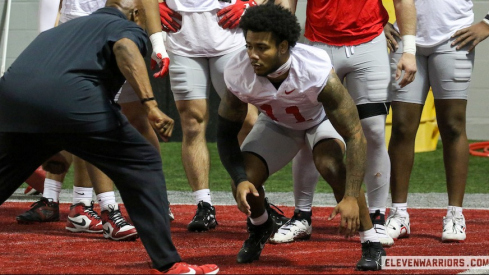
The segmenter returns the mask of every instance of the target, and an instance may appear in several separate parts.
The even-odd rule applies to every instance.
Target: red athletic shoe
[[[101,219],[97,213],[93,209],[93,201],[83,200],[78,203],[70,206],[70,210],[69,214],[67,218],[65,229],[72,232],[103,233],[103,228]]]
[[[132,241],[138,239],[138,234],[134,226],[128,223],[122,215],[117,204],[115,205],[109,205],[109,210],[102,211],[103,234],[105,238],[114,240],[119,241]]]
[[[182,262],[177,262],[169,269],[165,271],[159,271],[155,269],[150,270],[150,274],[217,274],[219,271],[218,265],[210,264],[198,266],[196,265],[192,265]]]

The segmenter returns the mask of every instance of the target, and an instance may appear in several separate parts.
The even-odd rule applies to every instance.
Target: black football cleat
[[[268,198],[265,198],[265,208],[271,217],[275,222],[277,224],[277,228],[279,228],[283,225],[288,221],[290,220],[289,218],[285,216],[283,211],[273,204],[269,202]]]
[[[357,270],[366,271],[376,271],[382,269],[382,256],[386,256],[386,253],[382,246],[380,242],[373,242],[367,241],[364,243],[362,243],[362,257],[356,266]]]
[[[276,224],[269,214],[268,220],[264,224],[256,226],[252,224],[250,220],[248,219],[247,223],[249,235],[248,239],[244,243],[241,249],[238,254],[237,259],[237,263],[250,263],[256,260],[259,260],[260,255],[266,243],[271,236],[276,232],[277,228]]]
[[[52,199],[48,199],[43,197],[40,200],[32,204],[30,209],[22,214],[16,217],[17,222],[21,224],[27,224],[39,222],[54,222],[59,221],[59,203],[55,202],[54,203]]]
[[[192,220],[187,227],[188,231],[195,232],[200,232],[207,231],[210,229],[214,229],[218,224],[216,218],[216,213],[215,208],[208,203],[203,201],[200,201],[195,215]]]

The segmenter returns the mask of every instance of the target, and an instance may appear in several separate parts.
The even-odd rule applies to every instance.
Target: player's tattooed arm
[[[342,84],[335,72],[331,70],[327,83],[323,90],[318,97],[318,101],[322,103],[327,115],[335,129],[344,139],[347,147],[346,154],[346,166],[347,172],[346,176],[345,197],[349,196],[358,198],[361,186],[364,176],[364,172],[366,165],[366,140],[364,136],[356,106],[345,87]]]

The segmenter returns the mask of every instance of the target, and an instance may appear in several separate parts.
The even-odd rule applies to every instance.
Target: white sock
[[[381,209],[386,207],[389,192],[390,182],[390,167],[391,165],[385,142],[385,123],[386,115],[378,115],[360,120],[367,142],[367,166],[365,172],[364,180],[367,191],[368,204],[369,208],[377,208]]]
[[[359,232],[361,243],[365,243],[366,241],[375,242],[379,242],[378,236],[377,235],[374,229],[375,228],[372,228],[368,230],[362,232],[362,231]]]
[[[73,204],[77,204],[78,203],[82,201],[80,200],[87,200],[92,201],[93,195],[93,188],[78,187],[74,186],[73,189]]]
[[[315,165],[313,160],[312,151],[308,146],[309,145],[304,145],[294,158],[292,162],[292,168],[294,192],[295,208],[303,211],[310,212],[312,208],[313,197],[318,180],[320,175]]]
[[[117,205],[117,203],[115,199],[115,195],[114,191],[111,191],[107,192],[101,193],[97,195],[97,199],[101,209],[101,211],[109,210],[109,205]]]
[[[210,189],[202,189],[200,190],[195,191],[191,194],[193,194],[194,198],[196,204],[199,204],[200,201],[203,201],[209,203],[211,206],[212,204],[210,193]]]
[[[254,225],[261,225],[265,223],[268,219],[268,213],[265,209],[265,212],[260,216],[256,218],[250,218],[251,223]]]
[[[397,211],[398,213],[407,215],[408,214],[407,211],[407,202],[405,203],[392,203],[392,207],[395,208],[397,208]]]
[[[380,214],[385,215],[386,209],[387,208],[381,208],[371,207],[370,209],[369,207],[369,212],[370,214],[375,213],[378,209],[380,213]]]
[[[457,214],[462,214],[463,207],[462,209],[462,207],[452,206],[448,206],[447,211],[447,215],[445,216],[452,216],[452,211],[453,211]]]
[[[54,200],[52,201],[54,202],[58,202],[59,200],[59,195],[61,190],[62,184],[61,182],[51,179],[46,178],[44,182],[44,186],[43,197]]]

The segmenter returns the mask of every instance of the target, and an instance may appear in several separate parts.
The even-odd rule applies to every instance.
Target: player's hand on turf
[[[178,19],[181,23],[182,18],[181,14],[169,8],[167,4],[164,2],[160,3],[159,4],[159,8],[160,18],[162,26],[163,31],[168,32],[176,32],[180,30],[181,28],[181,24],[177,21]]]
[[[473,25],[469,27],[459,30],[451,36],[457,38],[452,42],[451,46],[457,45],[456,49],[459,50],[466,45],[470,45],[468,52],[472,51],[479,43],[486,39],[489,35],[489,25],[483,22],[478,23]],[[470,44],[468,43],[473,42]]]
[[[155,105],[148,108],[147,112],[147,116],[149,121],[151,125],[157,132],[163,140],[163,141],[167,142],[170,137],[171,137],[174,126],[174,120],[169,117],[165,114]]]
[[[384,33],[386,37],[387,46],[392,54],[394,52],[398,49],[398,45],[397,40],[401,40],[401,37],[399,32],[395,29],[391,23],[387,23],[384,28]]]
[[[68,171],[70,164],[66,158],[60,153],[57,153],[43,163],[42,168],[46,171],[55,174],[62,174]]]
[[[233,29],[237,27],[243,14],[244,14],[247,8],[258,5],[254,0],[237,0],[235,4],[224,8],[219,11],[216,16],[220,17],[218,24],[224,29]]]
[[[251,215],[250,207],[247,201],[247,197],[249,194],[253,194],[254,196],[258,197],[259,195],[258,191],[252,183],[248,181],[244,181],[240,183],[237,185],[236,196],[237,206],[239,210],[249,216]]]
[[[404,75],[399,83],[399,85],[401,88],[405,86],[414,81],[414,79],[416,75],[416,71],[418,70],[416,66],[416,57],[414,54],[408,53],[403,53],[397,64],[396,75],[396,81],[400,79],[402,71],[404,71]]]
[[[341,218],[340,226],[339,230],[340,234],[344,234],[346,238],[351,237],[358,231],[360,227],[359,210],[357,198],[353,197],[345,197],[338,203],[329,217],[328,220],[332,220],[338,214],[340,214]]]
[[[151,65],[150,67],[152,71],[159,67],[159,71],[152,75],[156,78],[163,78],[169,71],[169,66],[170,60],[165,48],[164,41],[166,37],[166,32],[160,32],[151,35],[150,40],[152,44],[153,50],[151,57]]]

